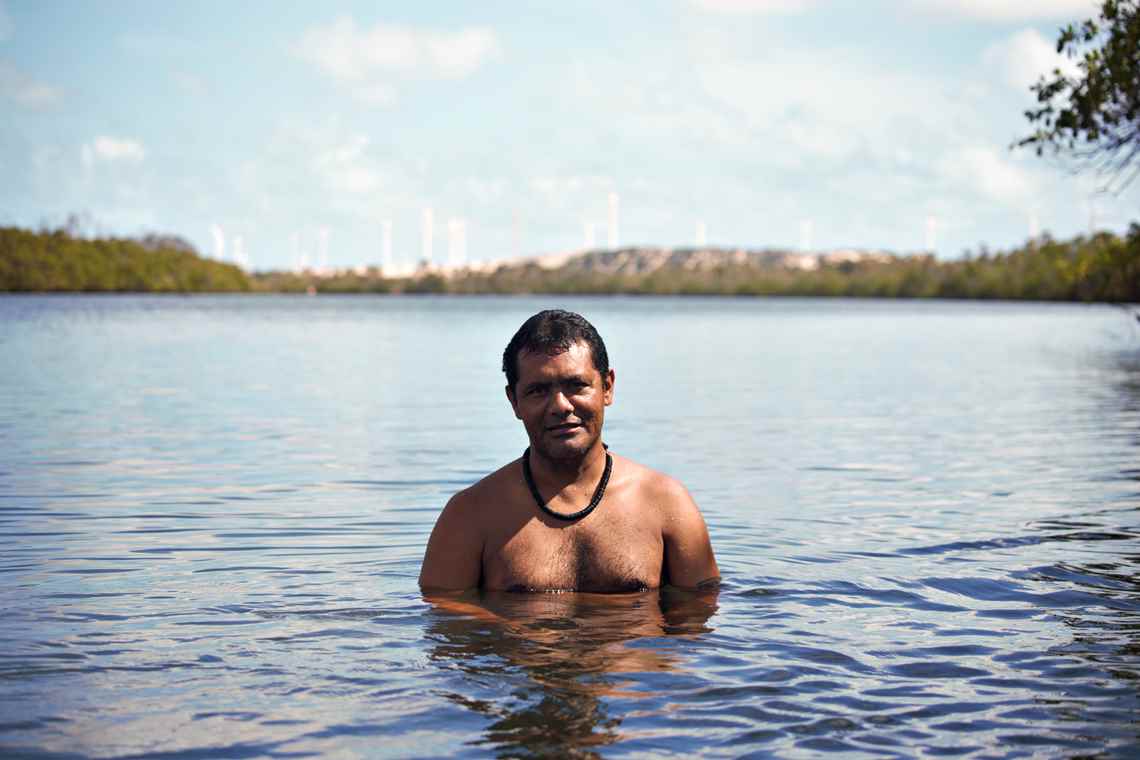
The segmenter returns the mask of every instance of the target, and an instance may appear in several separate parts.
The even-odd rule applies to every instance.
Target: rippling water
[[[4,297],[0,307],[0,754],[40,756],[267,756],[808,755],[840,750],[856,756],[1127,756],[1140,746],[1140,327],[1121,309],[1087,306],[742,299],[333,298],[323,297]],[[415,584],[426,535],[447,496],[520,453],[527,441],[504,398],[497,357],[525,316],[553,304],[585,312],[606,338],[618,380],[605,438],[614,450],[682,478],[704,510],[726,583],[714,598],[669,592],[622,595],[482,595],[446,608],[425,602]]]

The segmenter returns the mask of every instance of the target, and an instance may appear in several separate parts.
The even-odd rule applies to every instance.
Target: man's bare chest
[[[663,566],[663,542],[659,530],[617,517],[595,520],[596,514],[578,524],[554,525],[536,517],[510,535],[492,536],[483,550],[483,587],[489,589],[512,590],[570,590],[586,592],[610,592],[635,591],[660,587]]]

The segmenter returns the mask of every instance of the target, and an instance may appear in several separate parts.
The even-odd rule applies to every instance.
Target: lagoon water
[[[1140,325],[1126,311],[1105,306],[790,299],[12,296],[0,304],[0,755],[42,757],[476,756],[806,756],[1124,757],[1140,745]],[[426,536],[448,495],[520,454],[527,441],[504,398],[498,362],[503,345],[524,317],[549,305],[581,310],[605,336],[617,375],[616,402],[607,415],[606,440],[614,450],[682,478],[704,510],[726,582],[713,600],[679,593],[484,595],[465,614],[434,608],[415,584]]]

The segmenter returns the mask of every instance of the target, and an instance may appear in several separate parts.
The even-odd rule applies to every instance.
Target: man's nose
[[[561,415],[567,414],[573,411],[574,407],[570,402],[566,394],[560,391],[555,391],[552,396],[549,408],[552,412]]]

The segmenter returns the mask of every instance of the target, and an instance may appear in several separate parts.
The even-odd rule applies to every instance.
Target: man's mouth
[[[571,432],[581,427],[581,423],[563,423],[563,424],[547,427],[547,431],[553,433],[557,434]]]

